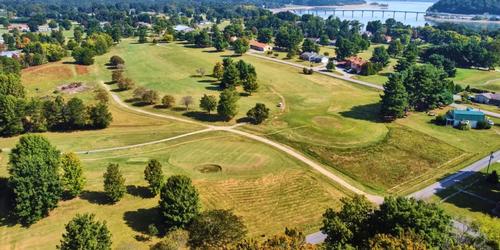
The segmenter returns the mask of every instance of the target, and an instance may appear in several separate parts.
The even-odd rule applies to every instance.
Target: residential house
[[[26,32],[30,31],[30,29],[28,25],[23,23],[15,23],[13,24],[9,24],[8,29],[8,31],[12,31],[16,29],[22,32]]]
[[[150,23],[142,22],[138,22],[135,24],[137,28],[138,27],[152,28],[152,25]]]
[[[110,22],[104,21],[100,22],[99,24],[101,28],[105,28],[106,26],[111,25]]]
[[[384,39],[386,43],[391,43],[393,39],[391,36],[385,35],[384,34]]]
[[[177,32],[181,32],[185,33],[189,32],[194,31],[194,29],[188,26],[184,25],[176,25],[174,28],[175,31]]]
[[[361,72],[363,65],[367,63],[367,61],[366,61],[360,57],[354,56],[347,58],[345,64],[346,67],[351,69],[355,71],[358,75]]]
[[[41,32],[51,32],[52,30],[53,29],[48,26],[50,25],[41,25],[39,26],[38,27],[38,31]]]
[[[302,60],[317,63],[321,63],[325,64],[328,63],[328,57],[324,56],[322,56],[314,52],[305,52],[301,54],[300,57]]]
[[[265,52],[268,51],[272,51],[272,46],[268,45],[269,44],[259,42],[255,40],[250,40],[249,43],[250,48],[254,50]]]
[[[487,121],[487,119],[484,113],[478,110],[472,109],[473,108],[468,108],[464,110],[457,109],[449,111],[446,116],[447,124],[455,127],[460,125],[462,123],[466,123],[470,124],[471,128],[476,128],[478,123],[479,122],[483,122]]]
[[[476,94],[474,98],[474,100],[475,102],[487,104],[500,106],[500,94],[486,93],[482,93],[480,94]]]

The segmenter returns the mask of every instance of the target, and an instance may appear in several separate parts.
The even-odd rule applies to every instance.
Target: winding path
[[[128,105],[119,98],[120,97],[110,90],[109,86],[101,82],[101,83],[110,94],[112,98],[119,106],[137,112],[166,119],[195,124],[206,127],[205,129],[184,134],[160,140],[133,145],[118,147],[85,151],[78,152],[80,153],[91,153],[111,151],[126,149],[150,145],[185,137],[192,135],[213,131],[224,131],[235,134],[257,141],[267,144],[293,157],[319,172],[326,177],[338,183],[347,189],[357,194],[365,195],[369,200],[377,204],[381,204],[383,200],[383,197],[366,193],[350,184],[340,177],[329,171],[321,165],[309,159],[288,146],[275,142],[264,137],[238,130],[234,128],[245,124],[241,123],[231,126],[215,126],[203,124],[198,122],[173,116],[170,115],[160,114],[132,107]]]
[[[340,177],[327,170],[325,167],[311,160],[288,146],[273,141],[261,136],[235,129],[235,128],[244,124],[238,124],[231,126],[216,126],[208,125],[198,122],[169,115],[160,114],[132,107],[123,102],[116,94],[110,91],[109,86],[101,82],[101,83],[110,94],[115,102],[122,107],[140,113],[171,120],[199,125],[205,127],[204,129],[160,140],[133,145],[103,149],[83,151],[77,153],[94,153],[133,148],[160,143],[207,132],[214,131],[224,131],[242,136],[271,146],[293,157],[319,172],[326,177],[336,182],[345,188],[357,194],[365,195],[368,199],[374,203],[379,204],[383,203],[383,197],[366,193],[350,184]],[[479,171],[487,165],[488,156],[474,163],[454,174],[421,190],[408,196],[418,199],[424,199],[428,198],[444,188],[449,187],[461,181],[472,174]],[[382,86],[354,79],[344,75],[340,76],[333,73],[322,71],[319,69],[314,69],[317,73],[354,83],[379,90],[383,90]],[[305,240],[309,243],[315,244],[323,242],[326,237],[322,232],[317,232],[307,236]],[[299,68],[303,68],[303,65],[293,63],[252,53],[247,53],[252,56],[288,65]],[[494,157],[494,161],[500,160],[500,151],[496,151]],[[484,113],[496,117],[500,117],[500,114],[489,112]],[[461,223],[454,221],[454,227],[464,226]],[[456,107],[459,105],[451,105]]]

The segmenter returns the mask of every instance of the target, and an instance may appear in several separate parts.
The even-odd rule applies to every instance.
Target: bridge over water
[[[344,17],[347,16],[355,17],[354,16],[355,13],[361,13],[361,17],[365,17],[365,14],[370,15],[371,13],[371,17],[374,17],[375,13],[382,13],[383,18],[392,16],[394,19],[396,16],[396,14],[403,14],[406,21],[408,15],[410,14],[412,17],[414,14],[417,21],[420,17],[425,16],[426,12],[412,11],[391,10],[383,9],[346,9],[324,8],[318,8],[316,9],[304,9],[292,10],[293,13],[318,15],[323,12],[325,16],[329,14],[327,13],[332,13],[333,16],[340,15]]]

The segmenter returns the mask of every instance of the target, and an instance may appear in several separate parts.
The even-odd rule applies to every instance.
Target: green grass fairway
[[[472,69],[465,69],[457,68],[457,73],[456,77],[451,79],[458,83],[465,87],[465,86],[469,85],[472,87],[493,91],[500,92],[500,72],[496,71],[487,71]]]
[[[126,70],[125,75],[133,79],[138,85],[159,91],[161,95],[168,94],[173,95],[177,102],[177,107],[172,110],[163,110],[146,107],[156,112],[166,112],[175,115],[184,115],[195,117],[204,115],[199,108],[199,101],[203,94],[214,95],[218,98],[219,94],[218,85],[215,79],[209,76],[212,72],[213,67],[217,61],[222,61],[223,57],[232,55],[232,52],[228,51],[224,53],[214,53],[211,48],[205,49],[195,49],[186,47],[182,44],[177,43],[163,44],[156,46],[149,44],[135,44],[130,40],[125,40],[110,53],[122,56],[125,60],[126,64]],[[249,96],[242,95],[238,103],[240,110],[236,118],[237,119],[244,117],[247,111],[258,102],[263,103],[272,109],[272,113],[280,111],[275,105],[280,102],[279,96],[273,93],[268,86],[262,84],[260,91]],[[191,108],[191,112],[186,114],[185,109],[180,102],[183,96],[192,96],[195,101]],[[206,72],[206,77],[199,77],[196,72],[197,68],[203,68]],[[123,99],[131,98],[131,91],[119,92]],[[234,57],[234,62],[243,59],[240,57]],[[238,92],[243,92],[240,86]],[[109,78],[104,80],[109,81]]]
[[[486,168],[479,173],[475,174],[456,186],[447,189],[439,193],[431,198],[432,201],[440,203],[440,206],[457,219],[474,222],[478,224],[481,232],[487,235],[489,239],[493,240],[500,244],[500,219],[491,215],[491,211],[496,205],[490,201],[498,201],[500,186],[493,186],[485,181],[486,176]],[[490,173],[494,170],[500,173],[500,163],[494,163],[490,168]],[[464,190],[468,193],[459,192],[460,189]]]
[[[478,158],[490,149],[499,146],[497,142],[488,149],[478,146],[476,142],[498,136],[496,129],[485,131],[471,131],[467,134],[459,134],[452,128],[429,134],[426,130],[434,130],[435,125],[429,124],[430,117],[420,120],[418,115],[409,117],[407,122],[391,125],[378,122],[378,103],[380,92],[316,74],[312,75],[303,75],[299,69],[248,55],[243,55],[242,59],[253,64],[256,68],[262,88],[258,93],[240,100],[240,113],[238,117],[243,117],[247,109],[256,102],[265,102],[272,110],[272,118],[262,126],[244,126],[246,130],[265,135],[270,138],[292,146],[323,163],[332,167],[332,171],[351,179],[355,185],[360,184],[374,192],[405,193],[425,180],[438,178],[452,169],[459,167],[463,162]],[[192,95],[197,99],[204,93],[218,95],[218,90],[211,88],[214,83],[210,77],[193,77],[196,68],[204,68],[208,73],[215,63],[233,52],[216,53],[210,49],[197,49],[178,43],[164,44],[157,46],[146,44],[135,44],[128,39],[110,53],[124,56],[127,66],[126,74],[139,84],[180,98],[185,95]],[[180,107],[173,110],[161,110],[145,107],[149,110],[177,115],[181,115],[186,112]],[[280,94],[286,101],[286,109],[284,113],[274,106],[280,101]],[[464,140],[462,147],[446,141],[450,137],[455,137],[459,140]],[[131,96],[131,91],[119,93],[125,99]],[[463,139],[470,137],[475,138],[471,143]],[[415,148],[421,149],[415,154]]]
[[[165,175],[182,174],[190,176],[201,195],[203,209],[221,208],[230,209],[244,218],[245,223],[248,227],[250,236],[257,237],[281,232],[286,227],[296,227],[308,233],[318,230],[321,222],[321,215],[327,207],[338,207],[340,198],[346,194],[309,168],[270,147],[226,133],[220,132],[194,136],[175,141],[134,149],[109,153],[82,155],[87,184],[83,195],[79,198],[61,203],[49,216],[27,229],[18,225],[0,227],[0,240],[6,249],[54,249],[63,231],[64,225],[77,213],[92,212],[101,220],[106,220],[113,237],[113,247],[130,246],[134,249],[146,249],[151,242],[140,242],[134,239],[135,236],[146,232],[148,225],[158,220],[156,208],[159,197],[149,198],[143,178],[143,171],[147,161],[154,158],[161,161]],[[123,200],[114,205],[103,203],[102,175],[109,162],[119,163],[126,179],[128,193]],[[202,168],[208,165],[217,166],[223,171],[208,173],[201,173]]]

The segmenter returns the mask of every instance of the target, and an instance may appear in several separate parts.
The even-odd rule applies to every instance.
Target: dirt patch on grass
[[[79,82],[72,82],[74,83],[65,84],[58,87],[57,86],[57,90],[64,93],[73,94],[82,92],[90,88],[83,83]]]
[[[207,164],[203,165],[195,167],[195,171],[196,170],[202,173],[215,173],[220,172],[222,171],[222,167],[220,165],[214,164]]]
[[[79,75],[85,75],[89,73],[89,67],[81,65],[77,65],[75,66],[76,72]]]

